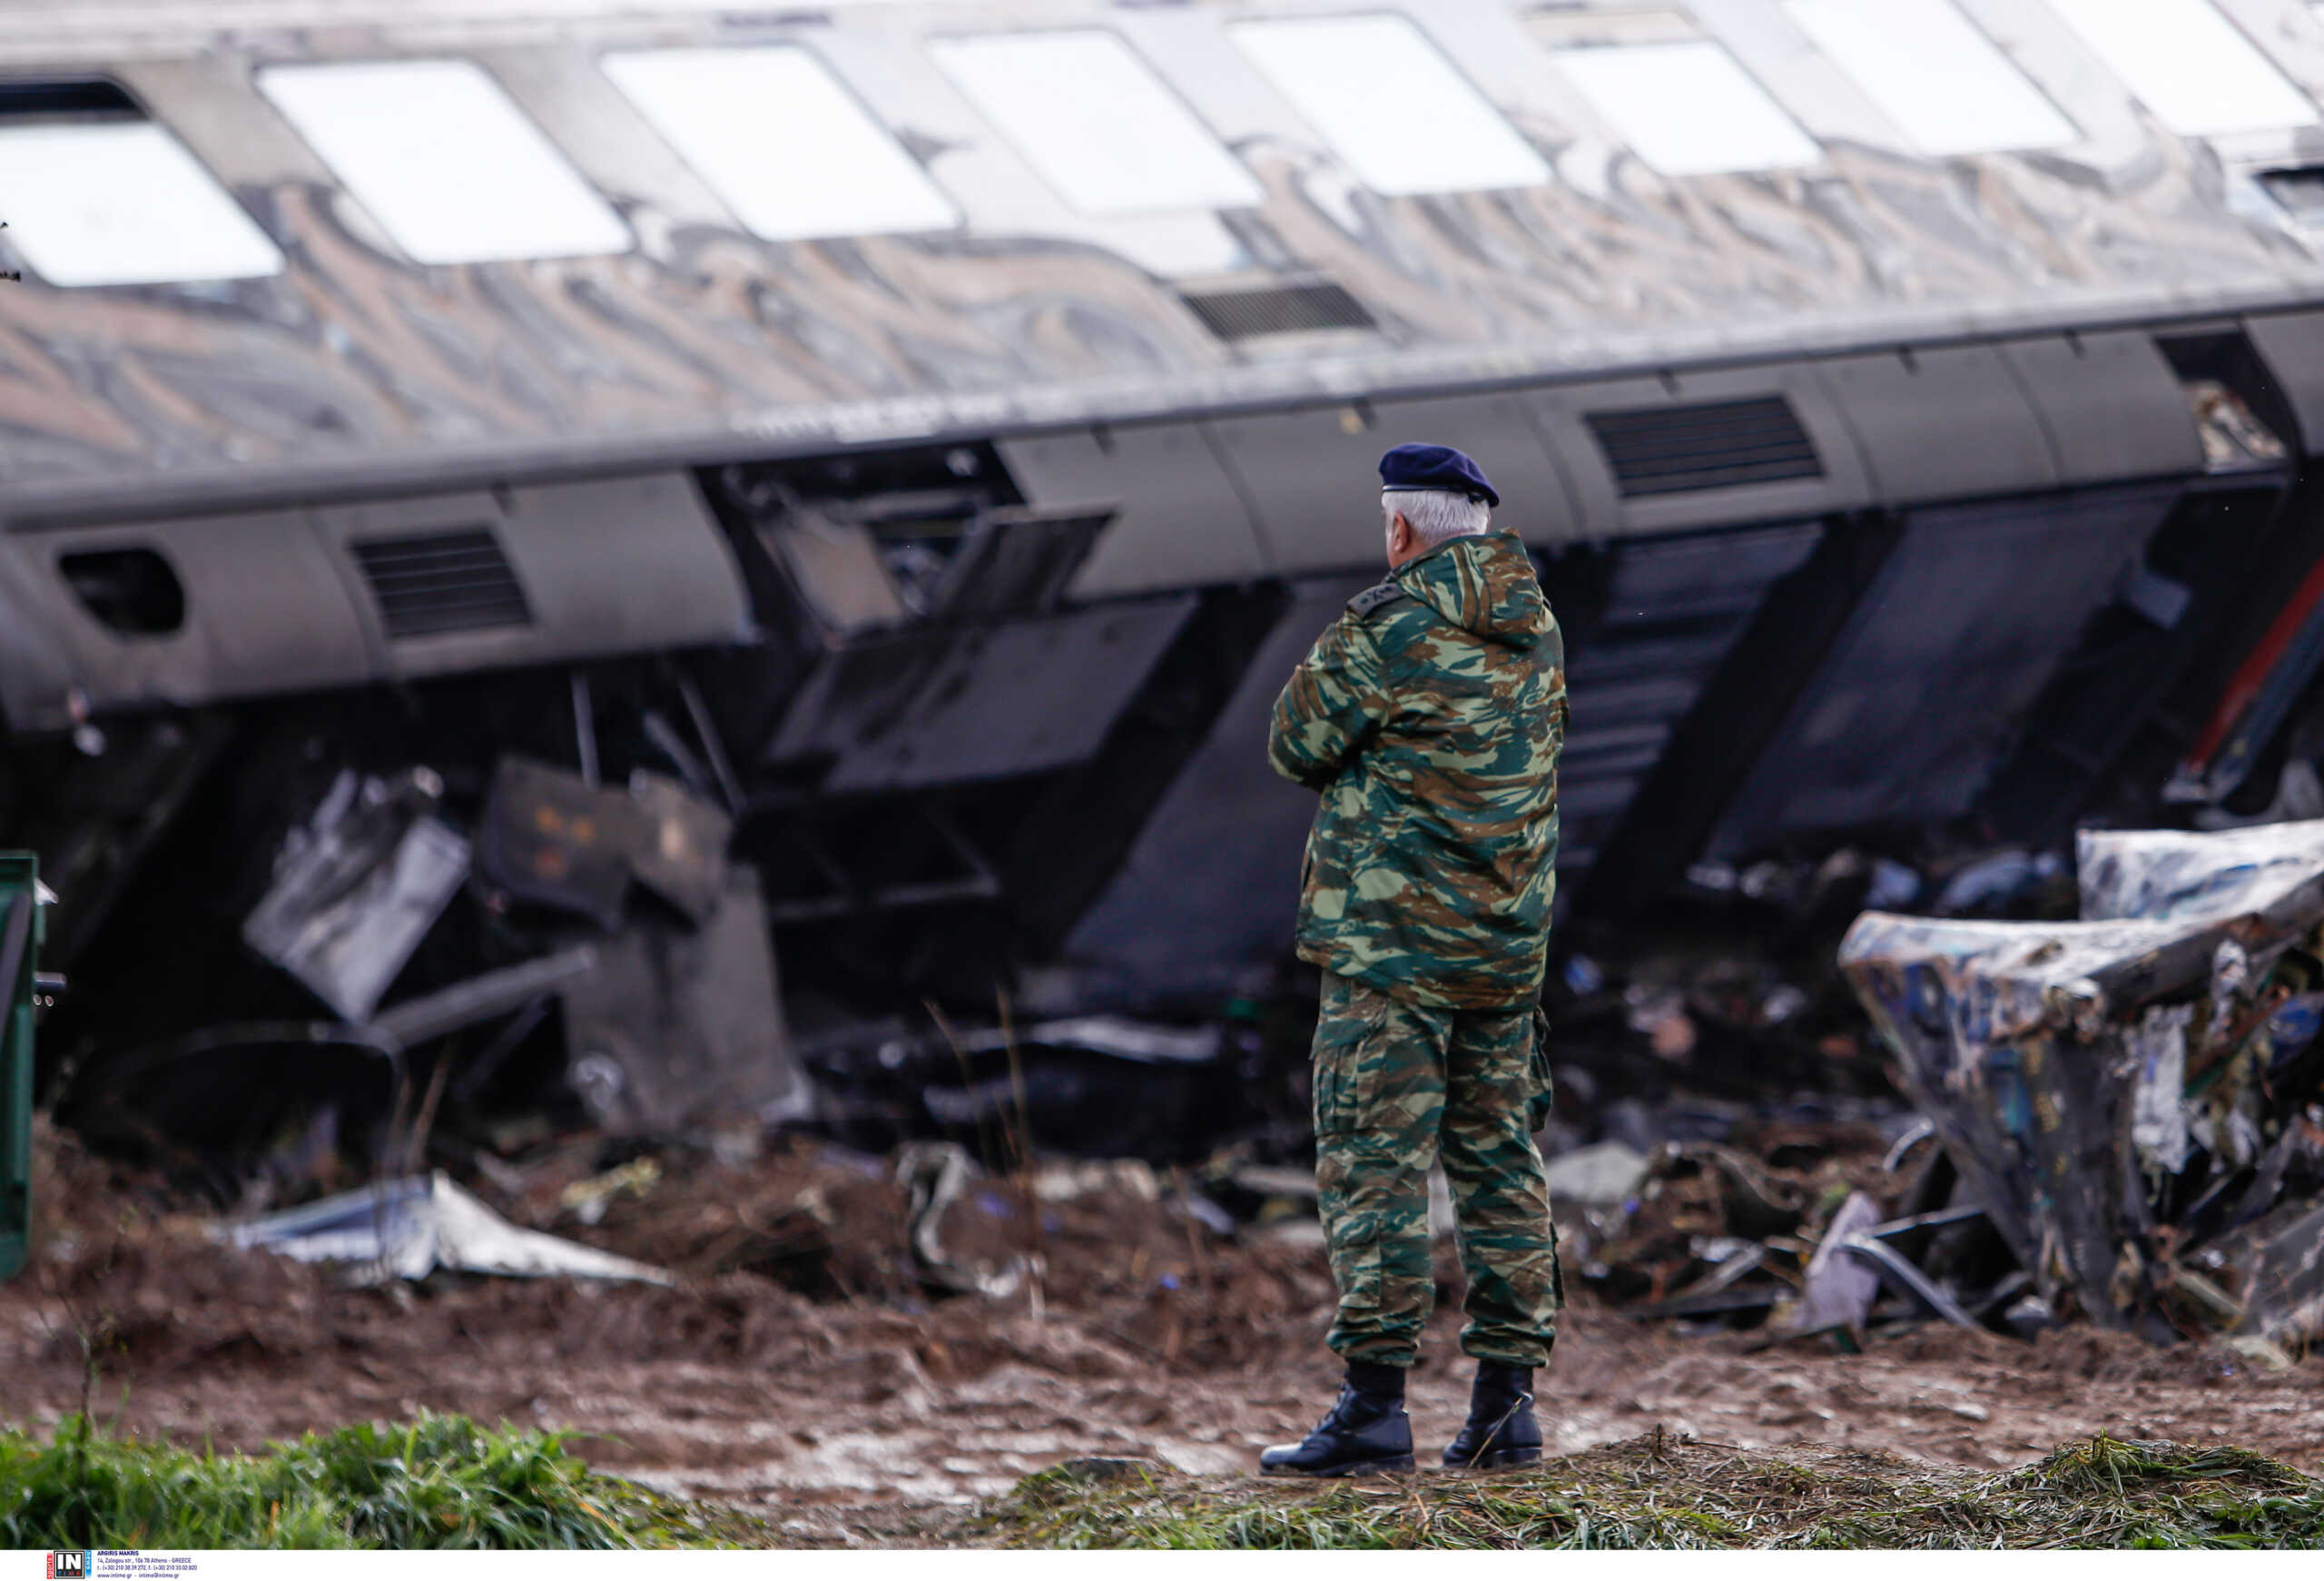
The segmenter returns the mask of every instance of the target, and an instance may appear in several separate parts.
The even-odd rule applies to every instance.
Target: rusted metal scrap
[[[1901,1080],[2051,1308],[2162,1338],[2216,1332],[2306,1342],[2324,1338],[2324,821],[2267,825],[2222,833],[2084,832],[2077,842],[2082,920],[2058,923],[1969,922],[1865,913],[1842,942],[1839,963],[1899,1062]]]

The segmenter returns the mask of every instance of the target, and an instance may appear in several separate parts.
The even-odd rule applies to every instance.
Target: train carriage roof
[[[358,482],[695,461],[1634,373],[2290,308],[2323,293],[2324,25],[2290,0],[1709,0],[1645,6],[1441,0],[1401,8],[1307,0],[1137,5],[1073,0],[834,4],[753,13],[704,4],[83,0],[74,7],[0,4],[0,216],[23,281],[0,287],[0,508],[14,518]],[[1983,122],[1915,84],[1915,60],[1992,99]],[[119,174],[77,198],[39,171]]]

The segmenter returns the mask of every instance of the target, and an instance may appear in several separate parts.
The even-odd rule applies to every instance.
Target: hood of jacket
[[[1477,636],[1513,648],[1531,648],[1553,628],[1554,622],[1521,540],[1513,534],[1499,530],[1453,539],[1405,563],[1394,575],[1407,595],[1425,604],[1444,619]]]

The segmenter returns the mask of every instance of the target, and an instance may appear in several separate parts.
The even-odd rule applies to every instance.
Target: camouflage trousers
[[[1467,1284],[1462,1349],[1475,1358],[1526,1367],[1547,1363],[1562,1293],[1543,1166],[1527,1123],[1528,1100],[1534,1095],[1532,1011],[1456,1011],[1409,1005],[1364,984],[1326,972],[1313,1055],[1319,1202],[1340,1302],[1326,1343],[1345,1359],[1409,1367],[1434,1301],[1434,1278],[1428,1216],[1428,1176],[1440,1158],[1452,1191]]]

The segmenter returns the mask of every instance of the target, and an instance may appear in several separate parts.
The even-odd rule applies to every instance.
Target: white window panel
[[[2059,146],[2077,140],[2078,131],[1949,0],[1789,0],[1791,16],[1823,53],[1832,58],[1904,132],[1921,153],[1940,156]]]
[[[1092,30],[942,39],[930,44],[937,64],[1073,208],[1092,216],[1256,205],[1265,196],[1256,181],[1173,92],[1115,34]]]
[[[1520,187],[1547,183],[1551,173],[1536,152],[1407,18],[1395,15],[1245,22],[1229,29],[1233,40],[1368,187],[1391,195]]]
[[[173,136],[151,122],[109,121],[79,124],[43,121],[0,127],[0,216],[7,220],[6,241],[34,273],[51,284],[68,287],[202,282],[273,275],[283,269],[283,256],[251,217]]]
[[[420,263],[439,264],[618,252],[632,244],[625,223],[481,67],[469,61],[379,62],[272,67],[259,73],[259,86],[399,246]]]
[[[2242,33],[2204,0],[2050,0],[2102,61],[2168,128],[2182,135],[2201,136],[2297,126],[2318,120],[2317,106],[2276,68]]]
[[[1659,171],[1675,175],[1776,169],[1813,163],[1822,156],[1819,147],[1718,44],[1701,41],[1657,44],[1565,50],[1553,54],[1560,70],[1640,158]]]
[[[724,49],[676,49],[607,54],[600,63],[606,74],[751,231],[772,241],[949,230],[959,222],[959,212],[921,168],[811,54],[800,48],[777,46]]]

